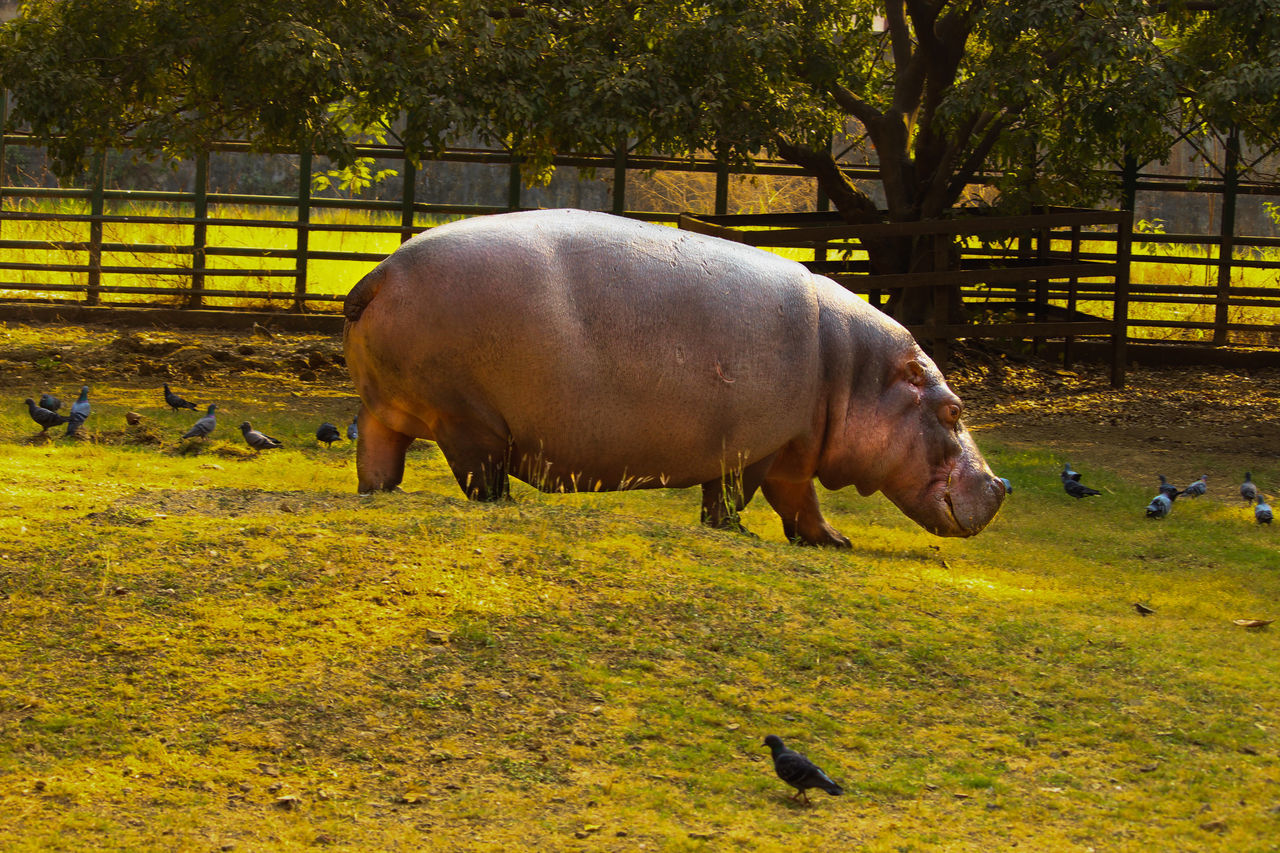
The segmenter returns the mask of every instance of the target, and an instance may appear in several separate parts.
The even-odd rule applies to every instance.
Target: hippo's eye
[[[957,403],[945,403],[941,408],[939,415],[941,420],[949,427],[953,427],[957,425],[961,416],[961,405]]]

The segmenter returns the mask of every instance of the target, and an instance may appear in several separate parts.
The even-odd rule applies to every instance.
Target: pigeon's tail
[[[844,794],[844,789],[832,780],[828,778],[826,778],[823,783],[817,786],[830,795],[837,796]]]
[[[85,422],[86,416],[80,413],[74,412],[67,418],[66,436],[70,436],[75,434]]]

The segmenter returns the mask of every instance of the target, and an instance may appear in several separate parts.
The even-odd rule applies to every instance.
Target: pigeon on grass
[[[1255,502],[1259,494],[1256,484],[1252,481],[1251,472],[1247,471],[1244,476],[1244,481],[1240,487],[1240,492],[1242,499],[1251,504]]]
[[[358,412],[353,418],[352,422],[347,427],[346,432],[347,440],[355,442],[358,438]]]
[[[71,436],[76,434],[92,412],[88,397],[89,389],[86,384],[81,390],[76,402],[72,404],[67,423],[66,435]]]
[[[1255,520],[1260,524],[1270,524],[1273,520],[1273,514],[1272,509],[1266,501],[1265,495],[1258,494],[1257,499],[1257,503],[1254,508]]]
[[[256,451],[281,448],[283,446],[280,441],[257,430],[253,429],[250,422],[246,421],[240,425],[240,429],[247,444]]]
[[[202,441],[206,439],[208,435],[212,433],[216,426],[216,419],[215,415],[216,405],[211,403],[208,407],[206,415],[201,418],[186,432],[182,436],[183,439],[194,438],[199,437]]]
[[[1013,493],[1014,489],[1011,481],[1006,478],[1000,477],[1000,480],[1004,486],[1006,495]]]
[[[25,402],[30,416],[41,428],[42,434],[52,427],[67,423],[69,418],[47,408],[37,405],[32,398],[27,398]]]
[[[843,793],[843,788],[835,782],[823,771],[803,755],[786,747],[777,735],[768,735],[764,740],[764,744],[770,747],[775,770],[779,778],[796,789],[791,799],[803,798],[806,805],[810,802],[807,795],[807,789],[818,787],[834,797]]]
[[[38,405],[42,408],[55,412],[61,408],[62,403],[60,399],[48,393],[42,393],[39,399]]]
[[[1164,474],[1158,475],[1160,483],[1159,488],[1159,493],[1169,498],[1171,502],[1179,496],[1180,492],[1176,486],[1168,481]]]
[[[167,383],[163,383],[163,393],[165,402],[175,413],[181,409],[197,410],[196,405],[188,401],[173,393]]]
[[[1079,499],[1090,496],[1097,496],[1103,494],[1099,491],[1085,486],[1079,481],[1080,473],[1069,470],[1069,466],[1064,469],[1061,475],[1063,486],[1067,494],[1074,498]]]
[[[1161,493],[1153,498],[1146,508],[1146,517],[1158,519],[1167,517],[1171,511],[1172,499],[1165,494]]]
[[[320,442],[326,443],[327,447],[331,447],[332,443],[341,439],[341,435],[336,427],[332,423],[325,422],[320,425],[315,434],[316,439]]]
[[[1185,489],[1180,493],[1183,495],[1188,495],[1192,497],[1198,497],[1204,495],[1207,490],[1207,475],[1202,474],[1198,479],[1194,481]]]

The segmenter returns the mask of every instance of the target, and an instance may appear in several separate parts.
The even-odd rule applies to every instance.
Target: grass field
[[[12,326],[0,330],[0,507],[0,848],[7,850],[796,850],[1274,850],[1280,799],[1280,659],[1274,627],[1249,631],[1231,620],[1278,616],[1280,543],[1232,494],[1246,467],[1264,487],[1280,483],[1277,429],[1249,422],[1280,404],[1280,376],[1216,377],[1135,370],[1125,392],[1109,392],[1101,374],[1024,370],[995,361],[955,372],[984,452],[1016,490],[989,529],[971,541],[932,538],[877,495],[823,494],[827,517],[856,543],[849,553],[791,547],[761,498],[743,516],[758,538],[699,528],[695,492],[546,496],[521,487],[510,504],[466,503],[431,444],[412,449],[405,494],[356,497],[352,446],[322,447],[311,436],[321,419],[344,425],[355,405],[332,339]],[[845,785],[847,795],[798,806],[772,772],[762,738],[777,732]],[[69,399],[83,381],[92,385],[91,440],[37,439],[20,400],[49,390]],[[1210,496],[1180,501],[1164,523],[1142,517],[1159,471],[1181,481],[1209,472]],[[178,440],[195,415],[162,408],[160,380],[200,404],[219,403],[219,429],[207,443]],[[1079,503],[1063,495],[1056,473],[1068,461],[1105,495]],[[254,456],[234,429],[243,418],[285,442],[286,450]],[[297,358],[318,365],[314,381],[298,379]]]

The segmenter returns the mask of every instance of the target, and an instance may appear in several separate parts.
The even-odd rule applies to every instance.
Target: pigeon
[[[1145,604],[1138,602],[1134,602],[1132,606],[1138,614],[1144,617],[1152,614],[1156,611]]]
[[[76,434],[90,415],[91,409],[88,397],[89,388],[86,384],[81,389],[79,396],[70,409],[70,414],[68,418],[66,435],[70,436]]]
[[[1158,475],[1160,483],[1159,489],[1159,493],[1168,497],[1171,501],[1176,499],[1181,493],[1175,485],[1169,482],[1163,474]]]
[[[1146,517],[1157,519],[1167,517],[1171,511],[1172,499],[1165,494],[1161,493],[1153,498],[1146,508]]]
[[[1071,471],[1067,465],[1062,472],[1061,477],[1065,492],[1074,498],[1079,499],[1090,496],[1097,496],[1103,494],[1099,491],[1085,486],[1079,482],[1080,473]]]
[[[42,393],[39,399],[38,405],[42,408],[55,412],[61,408],[62,403],[60,399],[48,393]]]
[[[203,440],[216,428],[216,422],[215,413],[216,405],[210,404],[207,410],[207,414],[201,418],[186,432],[182,436],[183,439],[198,437]]]
[[[777,735],[768,735],[764,740],[764,744],[770,747],[776,773],[780,779],[798,790],[790,799],[804,798],[804,803],[808,804],[807,788],[820,788],[835,797],[843,793],[843,789],[805,756],[786,747]]]
[[[358,413],[353,418],[352,422],[347,426],[346,433],[348,440],[353,442],[358,439]]]
[[[260,451],[270,449],[277,449],[283,446],[281,442],[276,439],[266,435],[257,430],[253,429],[250,422],[246,421],[240,425],[240,429],[247,444],[256,451]]]
[[[1000,480],[1004,486],[1006,495],[1013,493],[1014,489],[1012,483],[1006,478],[1001,477]]]
[[[1198,497],[1204,495],[1207,489],[1207,475],[1203,475],[1195,481],[1194,481],[1185,489],[1180,493],[1183,495],[1189,495],[1192,497]]]
[[[332,423],[324,422],[316,431],[315,435],[317,440],[326,443],[330,448],[334,441],[340,441],[341,435],[336,427]]]
[[[175,413],[181,409],[197,410],[197,406],[190,402],[173,393],[167,383],[163,383],[163,389],[164,399],[166,403]]]
[[[1270,524],[1273,519],[1273,515],[1271,507],[1267,504],[1265,495],[1260,494],[1257,498],[1257,503],[1254,508],[1255,520],[1260,524]]]
[[[1246,472],[1244,476],[1244,481],[1240,487],[1240,492],[1242,499],[1249,503],[1254,503],[1258,496],[1258,491],[1256,485],[1251,478],[1251,472]]]
[[[61,425],[68,422],[69,418],[47,408],[36,404],[31,397],[25,400],[31,419],[41,426],[42,434],[52,427]]]

